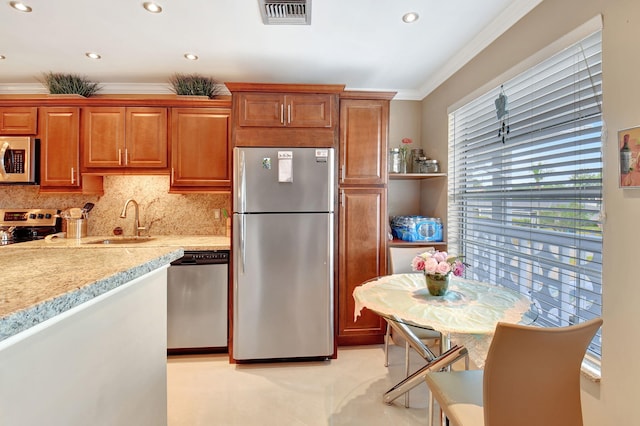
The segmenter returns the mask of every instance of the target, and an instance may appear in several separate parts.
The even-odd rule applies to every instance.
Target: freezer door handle
[[[243,213],[246,212],[246,184],[245,155],[244,151],[238,151],[239,159],[238,170],[239,174],[238,179],[239,177],[238,193],[239,211]]]

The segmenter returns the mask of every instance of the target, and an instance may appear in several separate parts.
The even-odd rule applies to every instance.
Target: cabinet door
[[[230,110],[225,108],[173,108],[171,114],[172,131],[171,136],[171,188],[194,187],[218,187],[230,188],[231,176],[230,121]]]
[[[389,100],[359,100],[347,99],[340,102],[340,185],[377,185],[386,184],[387,178],[387,159]]]
[[[285,125],[284,96],[280,94],[250,93],[240,93],[237,98],[239,103],[237,122],[238,125],[244,127],[282,127]]]
[[[332,118],[332,102],[335,95],[321,94],[292,94],[250,93],[238,93],[239,110],[238,125],[244,127],[282,127],[305,128],[331,128],[333,124]]]
[[[80,109],[75,107],[42,107],[39,112],[39,137],[41,141],[41,187],[56,187],[79,188],[80,184],[79,173],[79,145],[80,123]]]
[[[162,168],[167,167],[168,148],[167,129],[167,108],[160,108],[130,107],[126,109],[126,117],[125,126],[126,130],[125,147],[123,158],[124,166],[131,167]]]
[[[301,94],[299,95],[286,95],[285,100],[286,106],[285,110],[286,114],[285,121],[287,127],[305,127],[320,128],[324,127],[328,128],[332,127],[332,95],[316,94]]]
[[[38,107],[5,107],[0,109],[0,135],[33,135],[37,134],[37,117]]]
[[[125,141],[125,107],[87,107],[83,109],[83,163],[84,167],[92,168],[101,167],[124,167]]]
[[[339,231],[339,264],[338,305],[339,316],[338,323],[338,345],[353,345],[382,343],[386,329],[384,319],[365,308],[356,322],[354,319],[355,302],[352,295],[355,288],[368,280],[386,274],[386,200],[384,188],[349,188],[340,190]]]

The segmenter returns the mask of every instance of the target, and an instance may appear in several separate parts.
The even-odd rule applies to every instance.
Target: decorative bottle
[[[627,174],[630,172],[631,162],[631,151],[628,145],[629,139],[629,134],[625,134],[624,136],[622,149],[621,147],[620,152],[620,170],[621,174]]]

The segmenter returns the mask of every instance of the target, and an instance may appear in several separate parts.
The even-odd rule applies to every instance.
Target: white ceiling
[[[17,12],[5,1],[0,4],[0,55],[7,57],[0,61],[0,93],[42,92],[41,76],[48,71],[80,74],[102,84],[104,93],[168,91],[167,81],[173,73],[198,73],[211,76],[220,81],[282,83],[345,84],[347,89],[398,91],[397,99],[421,99],[543,0],[311,0],[311,25],[266,26],[262,22],[257,0],[155,0],[164,8],[161,14],[151,14],[143,9],[141,0],[21,0],[33,8],[31,13]],[[404,24],[401,19],[405,12],[417,12],[421,18],[413,24]],[[103,58],[97,61],[86,58],[84,54],[91,51],[99,53]],[[199,61],[188,61],[182,56],[188,52],[198,54]]]

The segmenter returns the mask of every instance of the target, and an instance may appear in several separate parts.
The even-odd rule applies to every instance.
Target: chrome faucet
[[[134,229],[134,236],[140,237],[140,231],[147,229],[140,226],[139,215],[139,206],[137,202],[133,199],[128,199],[125,203],[119,218],[127,218],[127,209],[130,203],[134,203],[133,204],[135,208]]]

